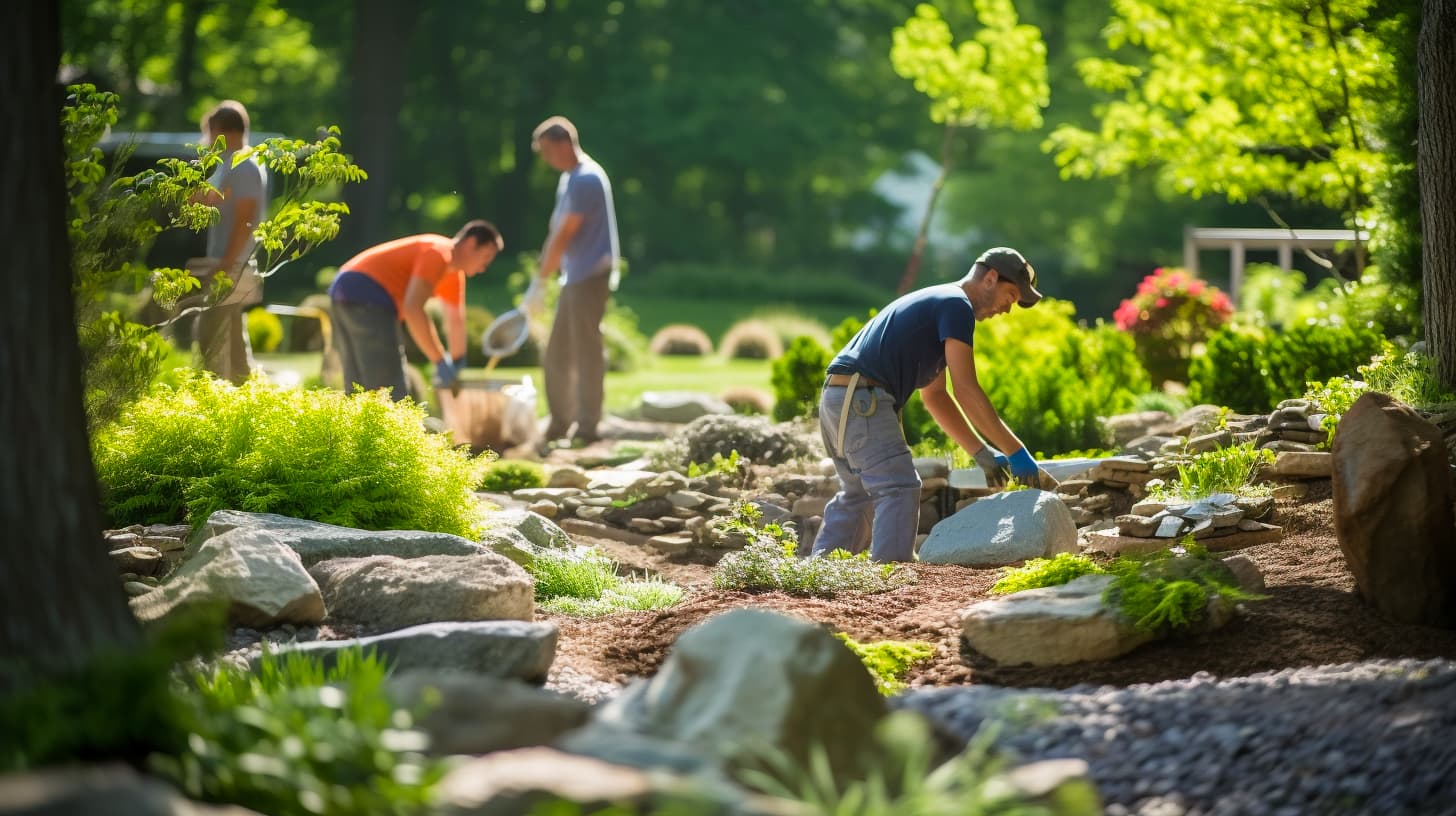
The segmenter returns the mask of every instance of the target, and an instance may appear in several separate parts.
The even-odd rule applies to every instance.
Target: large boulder
[[[953,564],[978,568],[992,568],[1018,564],[1032,558],[1049,557],[1058,553],[1077,551],[1077,528],[1065,503],[1052,492],[1028,489],[1001,493],[980,499],[936,524],[919,551],[920,560],[928,563]]]
[[[363,638],[306,642],[275,646],[275,652],[299,651],[317,658],[326,666],[331,666],[342,651],[354,648],[372,651],[400,671],[457,672],[543,683],[554,659],[559,633],[555,625],[548,622],[528,622],[516,620],[485,621],[428,623]]]
[[[611,748],[611,740],[600,740],[600,732],[638,734],[691,746],[730,764],[751,764],[763,758],[762,750],[774,750],[802,762],[808,759],[812,746],[823,746],[834,768],[847,773],[858,767],[877,723],[886,713],[885,703],[860,660],[824,628],[805,620],[763,610],[739,609],[716,616],[681,635],[656,676],[629,687],[599,709],[586,735],[562,743],[565,749],[586,752],[588,744]]]
[[[703,416],[714,415],[730,415],[735,412],[726,402],[710,394],[687,391],[650,391],[642,393],[639,414],[643,420],[677,423],[688,423]]]
[[[487,551],[483,545],[455,535],[422,531],[367,531],[274,514],[224,510],[213,512],[195,534],[191,546],[195,548],[214,536],[239,528],[262,529],[297,552],[306,567],[326,560],[384,555],[409,558],[431,555],[476,555]]]
[[[1064,585],[1023,591],[975,603],[961,613],[963,634],[972,648],[1001,664],[1046,666],[1113,659],[1153,639],[1153,635],[1136,629],[1113,607],[1103,600],[1103,595],[1114,579],[1111,575],[1084,575]]]
[[[472,556],[427,556],[405,559],[389,556],[323,561],[309,570],[321,589],[332,619],[350,621],[382,629],[394,629],[433,621],[531,620],[534,615],[534,581],[524,569],[504,556],[489,552]]]
[[[1339,545],[1361,595],[1385,617],[1405,623],[1456,628],[1456,521],[1453,517],[1451,471],[1440,431],[1410,408],[1388,396],[1372,392],[1361,396],[1338,424],[1332,450],[1334,522]]]
[[[234,625],[259,629],[287,623],[308,625],[321,622],[325,615],[325,603],[318,586],[292,549],[264,530],[245,528],[231,531],[206,540],[178,569],[167,582],[154,591],[133,599],[130,606],[138,619],[147,622],[157,621],[193,604],[221,603],[227,607],[227,620]]]
[[[214,806],[189,801],[169,785],[153,777],[145,776],[120,763],[112,765],[79,765],[38,769],[0,775],[0,816],[67,816],[71,814],[115,814],[129,816],[244,816],[257,812],[233,805]]]
[[[566,732],[585,724],[591,711],[590,703],[514,680],[456,671],[410,670],[397,673],[388,680],[387,692],[398,706],[412,711],[426,703],[427,712],[417,726],[429,736],[429,753],[436,755],[480,754],[549,744]]]

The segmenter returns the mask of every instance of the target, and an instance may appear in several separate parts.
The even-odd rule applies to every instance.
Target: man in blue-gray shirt
[[[867,548],[875,561],[912,561],[922,487],[898,416],[902,407],[917,388],[929,413],[953,441],[971,454],[993,484],[1007,473],[1024,483],[1036,479],[1039,470],[1028,450],[998,416],[977,379],[972,348],[975,322],[1008,312],[1014,304],[1028,309],[1041,299],[1034,269],[1018,251],[1000,246],[983,253],[959,282],[926,287],[895,300],[871,319],[830,363],[819,406],[821,432],[841,482],[841,489],[825,507],[821,529],[814,542],[813,553],[818,556],[841,548],[855,554]],[[998,453],[987,442],[1009,452],[1009,456]],[[955,394],[947,389],[947,372]]]
[[[586,445],[599,439],[598,426],[602,413],[605,369],[601,325],[610,293],[616,288],[619,248],[611,185],[604,169],[580,149],[577,130],[566,117],[554,116],[541,123],[533,132],[533,146],[551,167],[561,172],[548,235],[541,258],[538,278],[533,281],[522,303],[528,312],[540,311],[544,281],[560,272],[562,285],[552,329],[543,358],[545,388],[550,417],[545,434],[545,443],[565,437],[575,423],[573,442]]]

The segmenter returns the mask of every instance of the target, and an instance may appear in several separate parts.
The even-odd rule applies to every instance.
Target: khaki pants
[[[602,416],[605,364],[601,325],[611,290],[611,275],[605,273],[562,287],[552,328],[543,359],[545,389],[550,415],[546,439],[563,437],[575,421],[575,436],[590,439],[597,437],[597,427]]]
[[[199,314],[196,323],[195,336],[201,350],[204,368],[221,378],[239,385],[247,381],[254,366],[245,315],[247,308],[261,302],[261,288],[251,263],[245,262],[237,265],[230,273],[236,286],[223,301],[207,308]],[[211,271],[217,268],[212,259],[193,259],[188,267],[204,281],[203,293],[209,289]]]

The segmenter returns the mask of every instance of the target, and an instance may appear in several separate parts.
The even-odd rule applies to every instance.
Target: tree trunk
[[[370,175],[366,182],[350,187],[346,196],[351,212],[340,240],[351,251],[396,237],[384,234],[399,144],[399,113],[403,103],[411,39],[420,15],[420,4],[392,0],[356,0],[354,7],[354,35],[350,71],[353,99],[351,125],[344,135],[347,144],[354,145],[354,161]]]
[[[83,409],[80,358],[73,313],[56,77],[59,61],[59,18],[56,4],[47,0],[12,0],[0,9],[0,107],[9,130],[0,159],[0,242],[9,253],[0,270],[0,398],[0,426],[7,440],[0,447],[0,561],[6,564],[0,575],[0,696],[15,690],[30,676],[51,674],[79,667],[98,652],[135,641],[139,630],[124,598],[116,571],[104,551],[98,489],[91,459]]]
[[[1456,388],[1456,47],[1456,5],[1448,0],[1423,0],[1418,49],[1418,100],[1419,104],[1418,165],[1423,241],[1424,321],[1428,353],[1435,358],[1439,377],[1448,388]]]

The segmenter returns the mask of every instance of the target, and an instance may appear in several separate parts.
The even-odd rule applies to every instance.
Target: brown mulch
[[[1000,571],[924,564],[909,565],[918,581],[896,591],[877,595],[804,598],[779,592],[751,593],[711,589],[711,557],[692,561],[674,560],[631,545],[595,539],[582,542],[599,546],[627,569],[657,573],[690,589],[684,601],[672,609],[587,619],[540,615],[561,627],[556,664],[578,675],[616,683],[654,674],[679,634],[714,614],[734,608],[761,607],[798,615],[844,632],[861,642],[887,639],[928,641],[937,645],[934,659],[911,671],[910,686],[971,684],[1060,688],[1081,683],[1121,685],[1185,678],[1202,671],[1222,678],[1258,672],[1376,658],[1456,658],[1456,631],[1395,624],[1381,619],[1359,599],[1335,538],[1329,482],[1314,482],[1305,498],[1279,501],[1274,521],[1285,528],[1283,541],[1243,549],[1265,573],[1268,599],[1247,605],[1247,613],[1223,629],[1199,636],[1153,642],[1111,662],[1045,668],[998,666],[966,648],[960,636],[959,610],[984,597]]]

